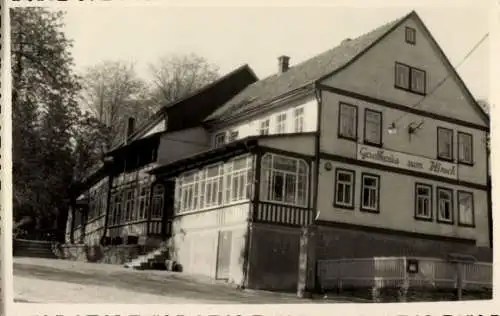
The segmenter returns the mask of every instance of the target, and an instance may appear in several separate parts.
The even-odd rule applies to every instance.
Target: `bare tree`
[[[148,99],[148,91],[145,82],[137,76],[135,69],[133,64],[122,61],[104,61],[92,67],[88,68],[83,77],[82,83],[83,89],[82,97],[83,103],[94,115],[100,122],[108,126],[110,133],[107,148],[121,140],[122,136],[125,131],[125,124],[127,117],[131,116],[135,117],[138,122],[145,120],[156,110],[155,104]]]
[[[219,71],[218,67],[208,62],[206,59],[195,54],[190,54],[186,55],[179,55],[167,56],[160,58],[156,64],[151,64],[149,68],[151,72],[153,88],[151,92],[151,98],[157,102],[163,104],[171,102],[187,95],[216,80],[219,76]]]

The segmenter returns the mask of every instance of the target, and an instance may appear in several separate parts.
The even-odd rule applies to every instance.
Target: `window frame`
[[[214,135],[214,147],[217,148],[223,147],[227,142],[227,134],[224,130],[224,132],[219,132]],[[222,138],[222,142],[218,142],[221,140],[218,138]]]
[[[452,129],[439,126],[437,128],[437,136],[436,134],[437,142],[437,147],[436,145],[437,153],[437,159],[440,160],[449,162],[453,162],[454,160],[454,132]],[[440,131],[442,131],[447,132],[451,134],[450,144],[451,144],[450,152],[450,156],[449,157],[445,157],[441,156],[440,145]]]
[[[414,93],[421,95],[426,95],[426,93],[427,87],[426,89],[427,80],[426,71],[418,68],[412,67],[410,67],[410,90],[413,94]],[[413,76],[414,73],[421,73],[423,76],[423,91],[420,91],[413,87],[413,81],[414,83]]]
[[[261,172],[261,179],[259,188],[260,192],[260,200],[264,202],[305,208],[309,206],[310,166],[305,159],[272,153],[266,153],[262,156],[260,164],[262,165],[260,172]],[[296,161],[296,167],[294,172],[288,170],[276,169],[274,167],[274,157],[284,158]],[[282,202],[274,199],[273,200],[274,192],[274,184],[273,180],[275,176],[275,173],[282,175],[283,181],[283,186],[282,190],[284,194]],[[294,202],[286,202],[286,176],[288,175],[295,175],[294,190],[295,188],[294,197]],[[299,203],[301,198],[300,189],[300,181],[303,180],[303,204]],[[270,157],[270,167],[266,166],[265,161],[266,157]],[[300,171],[301,165],[305,167],[303,175]],[[264,176],[266,171],[269,172],[268,177]]]
[[[397,89],[423,96],[427,95],[427,72],[421,68],[413,67],[404,63],[396,61],[394,68],[394,87]],[[413,84],[412,80],[414,72],[421,72],[423,75],[423,91],[419,91],[413,88]],[[398,83],[398,67],[404,67],[407,71],[407,80],[408,86],[406,87]]]
[[[379,111],[368,108],[365,108],[364,115],[364,130],[363,135],[365,145],[369,145],[378,147],[382,147],[383,142],[382,137],[383,139],[383,115],[382,111]],[[379,128],[378,126],[379,132],[379,137],[378,142],[371,142],[373,141],[367,139],[367,114],[370,112],[379,115]]]
[[[150,211],[150,217],[148,217],[152,220],[161,220],[163,217],[165,210],[165,196],[166,190],[164,185],[160,183],[155,183],[151,189],[152,190],[151,194]],[[156,200],[162,201],[159,205],[159,214],[156,214],[152,211],[156,210],[154,208]],[[159,216],[154,216],[154,215],[158,215]]]
[[[380,213],[380,187],[381,185],[380,180],[380,176],[375,174],[363,172],[361,173],[360,196],[360,211],[372,213]],[[376,199],[376,207],[375,209],[369,208],[363,205],[364,189],[364,177],[368,177],[376,179],[377,183],[376,194],[377,201]]]
[[[405,29],[405,42],[409,44],[414,45],[416,44],[416,29],[411,27],[406,26]],[[410,34],[414,37],[413,38],[409,37],[409,33]]]
[[[147,219],[148,210],[149,206],[149,201],[151,190],[151,188],[149,183],[145,184],[143,184],[139,186],[138,195],[138,201],[137,205],[138,211],[137,216],[139,220],[146,219]]]
[[[474,165],[474,158],[473,147],[474,149],[473,140],[473,135],[470,133],[463,132],[458,130],[457,134],[458,158],[458,162],[459,164],[470,165],[470,166]],[[470,161],[464,160],[462,156],[463,152],[460,140],[461,138],[462,137],[469,137],[470,139]]]
[[[276,134],[284,134],[286,133],[287,121],[287,113],[285,112],[283,112],[276,115]],[[281,130],[282,127],[282,132]],[[284,119],[281,119],[282,118]]]
[[[433,215],[434,196],[433,195],[433,185],[429,184],[417,182],[415,183],[414,198],[414,217],[416,220],[427,221],[433,221],[434,216]],[[421,187],[425,188],[429,190],[429,216],[427,217],[420,215],[418,211],[418,200],[419,196],[418,193],[418,189]]]
[[[453,190],[445,187],[438,186],[437,188],[436,186],[436,219],[438,223],[453,225],[454,223],[454,197]],[[441,199],[440,198],[440,194],[438,193],[442,192],[440,191],[448,193],[450,197],[450,209],[451,207],[450,216],[452,218],[448,219],[450,220],[442,219],[441,214],[440,203]]]
[[[134,217],[134,213],[137,199],[136,198],[136,189],[135,187],[131,187],[125,190],[125,210],[123,214],[123,218],[124,218],[123,222],[125,223],[130,222],[135,220]]]
[[[301,107],[296,107],[293,112],[294,114],[294,132],[296,133],[300,133],[304,132],[304,125],[305,121],[304,118],[305,114],[305,110],[303,106],[299,106]]]
[[[336,168],[335,171],[334,187],[333,198],[333,206],[336,208],[340,208],[344,209],[353,210],[354,209],[355,193],[355,184],[356,180],[355,178],[356,174],[354,170],[352,170],[341,168]],[[351,182],[349,183],[350,187],[350,204],[345,203],[339,203],[338,200],[338,196],[337,194],[338,190],[337,188],[339,183],[338,178],[339,174],[341,174],[341,173],[345,174],[349,174],[351,177]]]
[[[259,135],[269,135],[270,129],[270,120],[271,119],[267,118],[259,121]],[[266,132],[263,132],[264,131]]]
[[[358,106],[349,103],[343,102],[339,102],[338,115],[338,121],[337,136],[339,139],[343,139],[357,142],[358,134]],[[345,107],[343,106],[354,109],[354,128],[353,126],[354,131],[354,135],[350,136],[347,136],[343,134],[342,129],[342,107]]]
[[[474,193],[470,191],[461,190],[457,190],[457,223],[459,226],[466,227],[475,227],[475,216]],[[471,223],[463,223],[460,215],[460,204],[461,206],[460,200],[460,196],[461,194],[465,194],[470,196],[471,204],[471,219],[472,219]]]
[[[193,171],[185,172],[176,179],[176,186],[174,206],[174,211],[175,215],[182,215],[242,203],[250,200],[254,184],[254,156],[245,154],[235,157],[224,163],[219,162],[202,167],[202,169]],[[233,193],[233,183],[235,176],[238,190],[237,194]],[[241,168],[234,169],[235,163],[241,161]],[[214,175],[207,173],[210,169]]]

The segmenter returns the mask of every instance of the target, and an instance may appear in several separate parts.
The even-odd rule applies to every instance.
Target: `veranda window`
[[[304,160],[272,154],[267,154],[263,156],[261,166],[262,170],[261,181],[261,196],[262,200],[300,206],[307,206],[308,170],[307,164]]]
[[[150,191],[149,184],[145,184],[147,185],[143,185],[140,187],[139,196],[139,212],[138,219],[145,219],[146,217],[147,211],[149,204],[149,195]]]
[[[152,195],[151,210],[151,219],[161,219],[163,214],[164,202],[164,196],[165,190],[163,185],[159,184],[158,184],[154,186]]]
[[[176,212],[180,213],[220,206],[231,203],[247,200],[249,197],[253,175],[252,173],[253,163],[252,157],[246,156],[229,161],[224,164],[219,164],[206,167],[199,171],[187,173],[177,179],[176,188]]]

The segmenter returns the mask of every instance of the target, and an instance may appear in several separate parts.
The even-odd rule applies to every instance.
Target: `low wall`
[[[98,246],[90,246],[83,244],[67,244],[58,246],[57,255],[59,258],[69,260],[91,262],[115,264],[123,264],[145,253],[148,249],[143,246],[137,245]]]

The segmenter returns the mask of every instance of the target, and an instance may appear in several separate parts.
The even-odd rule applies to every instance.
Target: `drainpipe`
[[[317,115],[317,129],[315,135],[315,167],[314,165],[315,182],[313,194],[313,202],[312,207],[313,205],[314,218],[316,218],[318,210],[317,209],[318,202],[317,200],[318,196],[319,182],[318,183],[319,177],[320,153],[321,147],[320,140],[321,142],[321,132],[322,124],[321,126],[322,108],[322,99],[321,90],[317,84],[315,86],[315,97],[317,101],[318,106]]]
[[[489,242],[490,248],[493,249],[493,229],[492,206],[492,191],[491,193],[492,188],[490,172],[490,143],[489,141],[486,145],[486,169],[487,191],[487,198],[488,220],[488,224]],[[485,135],[489,137],[489,134]]]
[[[310,192],[312,191],[313,198],[312,203],[313,221],[304,228],[301,238],[304,238],[305,246],[301,248],[299,256],[301,257],[305,256],[305,260],[306,264],[303,268],[299,266],[299,273],[297,293],[298,297],[310,297],[317,286],[316,277],[316,271],[317,261],[316,259],[317,245],[316,241],[317,237],[315,220],[318,212],[318,200],[320,155],[321,125],[322,105],[321,90],[317,82],[314,86],[314,91],[318,106],[317,115],[317,125],[315,135],[314,173],[314,186],[311,185]],[[298,262],[302,261],[300,258]]]

